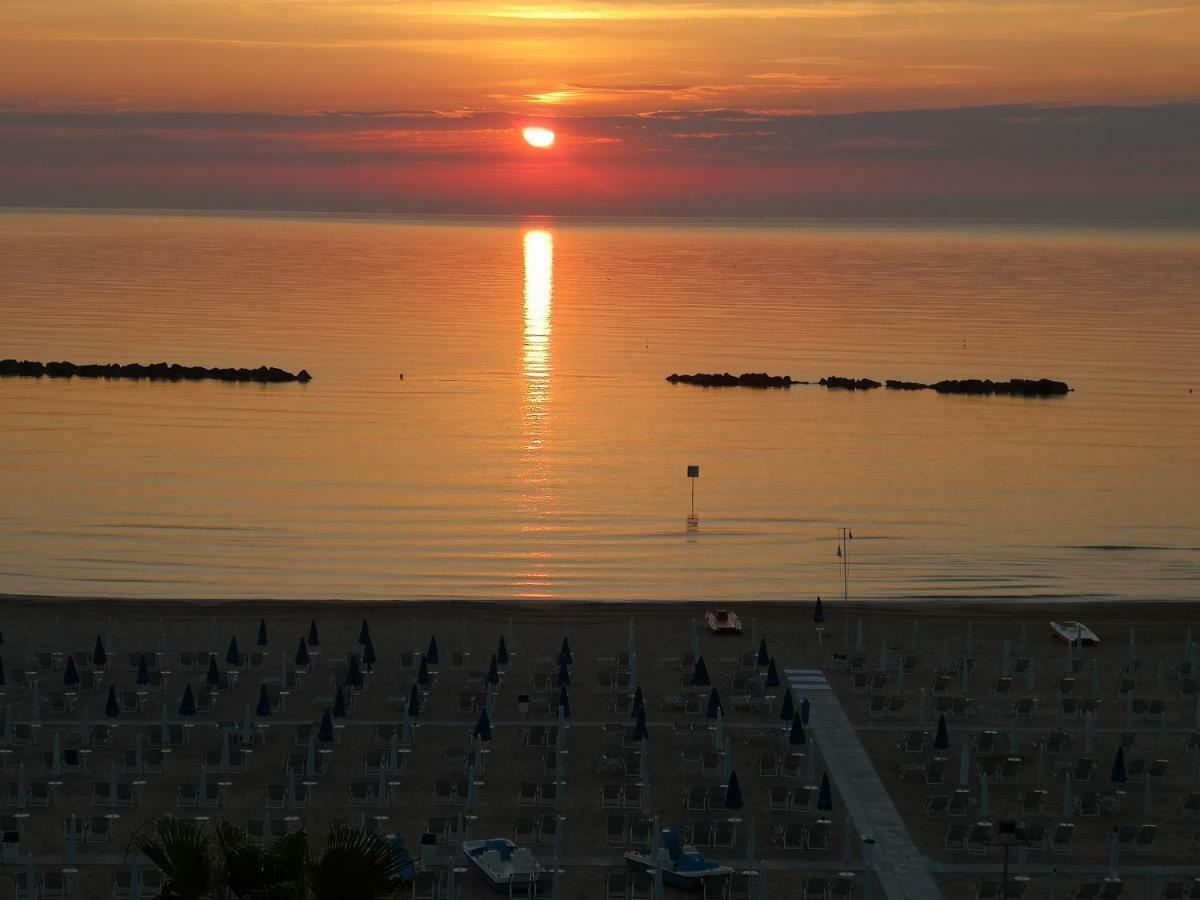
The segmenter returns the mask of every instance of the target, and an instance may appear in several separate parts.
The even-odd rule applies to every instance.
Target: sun
[[[552,147],[556,141],[556,136],[554,132],[546,128],[535,126],[530,126],[522,129],[522,135],[525,141],[531,146],[535,148],[544,149]]]

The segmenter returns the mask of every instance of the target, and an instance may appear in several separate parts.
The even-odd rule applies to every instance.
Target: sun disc
[[[541,149],[550,148],[555,142],[556,136],[553,131],[542,127],[534,126],[530,126],[522,129],[522,135],[524,139],[530,146]]]

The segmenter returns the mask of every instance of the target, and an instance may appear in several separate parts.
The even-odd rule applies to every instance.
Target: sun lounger
[[[980,822],[976,823],[970,827],[967,840],[967,852],[973,855],[982,855],[986,853],[991,840],[992,826],[990,822]]]
[[[966,846],[966,842],[968,833],[968,829],[965,823],[953,822],[948,824],[944,836],[944,847],[948,850],[964,850]]]
[[[1055,826],[1051,841],[1051,846],[1052,852],[1056,855],[1070,855],[1072,851],[1073,838],[1075,827],[1074,823],[1064,823],[1060,822]]]
[[[607,846],[620,847],[625,845],[626,828],[624,815],[620,813],[610,813],[607,818],[606,841]]]
[[[802,900],[826,900],[826,895],[828,887],[826,879],[820,876],[810,876],[805,879],[802,894]]]

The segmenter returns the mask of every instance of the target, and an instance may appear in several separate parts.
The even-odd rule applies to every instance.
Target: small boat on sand
[[[705,619],[708,626],[714,634],[742,634],[742,624],[740,618],[735,612],[725,609],[717,609],[706,612]]]
[[[1062,641],[1079,645],[1096,645],[1100,643],[1099,637],[1083,623],[1076,621],[1067,621],[1061,622],[1051,621],[1050,626],[1055,638]]]
[[[545,871],[538,863],[529,849],[517,846],[511,841],[501,838],[467,841],[462,844],[463,853],[492,889],[499,892],[509,892],[511,885],[530,885],[545,877]]]
[[[662,829],[662,846],[658,847],[657,857],[652,859],[651,854],[628,850],[624,855],[628,868],[636,872],[652,872],[656,869],[661,870],[663,883],[689,890],[695,890],[701,887],[707,878],[722,878],[733,874],[734,869],[704,857],[695,847],[683,845],[679,831],[673,828]]]

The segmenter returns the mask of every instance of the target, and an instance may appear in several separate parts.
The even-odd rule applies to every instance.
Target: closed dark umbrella
[[[6,683],[6,679],[2,657],[0,657],[0,687],[5,686],[7,682]]]
[[[825,620],[822,601],[818,595],[813,615],[813,621],[815,625],[822,625]]]
[[[723,705],[717,688],[713,687],[710,693],[707,706],[706,713],[707,718],[715,719],[719,712],[724,715]]]
[[[308,666],[310,662],[310,658],[306,641],[302,636],[299,640],[295,657],[295,665],[304,667]]]
[[[796,712],[791,689],[789,686],[784,692],[780,712],[780,718],[786,720],[791,720]]]
[[[411,687],[408,708],[408,715],[411,717],[417,717],[420,713],[420,692],[417,684],[415,682]]]
[[[335,718],[344,718],[346,715],[345,700],[343,687],[339,685],[336,690],[333,709],[332,713]]]
[[[150,680],[147,661],[145,654],[142,654],[139,659],[136,677],[136,683],[140,686],[149,684]]]
[[[331,711],[327,708],[323,713],[318,733],[318,739],[323,743],[332,743],[334,740],[334,732]]]
[[[488,685],[497,686],[500,680],[499,675],[499,666],[496,654],[492,654],[488,670],[486,676],[486,682]]]
[[[1114,761],[1110,778],[1113,783],[1118,784],[1125,784],[1128,780],[1124,754],[1123,745],[1119,745],[1117,751]]]
[[[711,685],[711,681],[702,655],[696,661],[691,682],[692,686],[702,687]]]
[[[949,749],[950,745],[946,720],[944,714],[939,717],[934,743],[934,748],[938,750],[944,750]]]
[[[186,717],[190,717],[195,716],[197,712],[196,701],[191,685],[187,684],[179,708],[179,715]]]
[[[807,744],[803,723],[798,713],[793,714],[791,729],[789,735],[789,744],[796,746],[801,746]]]
[[[557,675],[557,683],[560,687],[572,684],[568,664],[564,661],[560,661],[560,663]]]
[[[759,667],[763,667],[767,666],[770,658],[767,651],[767,645],[765,639],[766,638],[760,639],[757,657],[757,664]]]
[[[633,736],[635,741],[639,741],[648,739],[648,730],[644,710],[644,708],[637,717],[634,728],[634,732]]]
[[[359,665],[357,656],[351,656],[345,680],[345,684],[353,688],[361,687],[363,683],[363,676]]]
[[[361,625],[358,640],[358,644],[365,644],[369,636],[369,627],[366,619],[364,618]]]
[[[260,717],[269,717],[271,713],[270,700],[267,688],[265,684],[260,686],[260,693],[256,710],[256,714]]]
[[[236,636],[233,636],[227,649],[226,660],[227,664],[231,665],[235,665],[239,664],[240,654]]]
[[[440,661],[437,641],[435,636],[431,636],[428,648],[425,655],[425,659],[431,664],[438,665]]]
[[[560,663],[564,662],[568,665],[573,664],[573,659],[568,639],[565,635],[561,645],[559,658]]]
[[[372,641],[369,636],[367,641],[364,645],[363,654],[363,663],[366,667],[367,671],[371,673],[374,663],[378,660]]]
[[[631,705],[631,718],[637,718],[644,715],[645,707],[644,698],[640,685],[636,690]]]
[[[805,725],[808,725],[810,720],[811,704],[809,700],[806,698],[801,701],[800,710],[801,718]]]
[[[260,619],[260,623],[257,635],[257,646],[263,647],[268,645],[268,639],[265,619]]]
[[[106,665],[107,659],[107,655],[101,637],[97,635],[92,660],[93,665],[97,667],[102,667]]]
[[[831,786],[829,780],[828,773],[824,773],[822,777],[817,800],[817,809],[821,811],[831,811],[833,807]]]
[[[221,681],[216,659],[215,655],[210,654],[206,675],[206,684],[215,687],[219,687]]]
[[[426,687],[430,685],[432,680],[430,672],[425,658],[422,658],[418,672],[418,682],[422,687]]]
[[[105,708],[105,715],[110,718],[117,718],[120,714],[120,708],[116,692],[115,687],[110,685],[109,691]]]
[[[560,688],[560,694],[558,700],[558,706],[562,709],[564,718],[571,718],[569,696],[565,685]]]
[[[474,730],[474,735],[484,742],[488,742],[492,740],[492,735],[490,721],[486,709],[482,709],[478,720]]]
[[[315,619],[310,622],[310,627],[307,638],[307,643],[309,647],[318,647],[320,644],[319,635]]]
[[[68,656],[63,678],[63,684],[67,687],[74,687],[78,685],[80,680],[73,656]],[[0,684],[3,684],[2,674],[0,676]]]
[[[778,674],[775,662],[774,657],[770,657],[768,664],[768,668],[765,682],[767,687],[779,687],[781,683]]]
[[[497,661],[500,666],[507,666],[509,662],[509,657],[504,636],[502,635],[499,640],[496,656]]]
[[[740,810],[744,805],[742,794],[738,778],[735,770],[731,772],[725,795],[725,808],[733,811]]]

